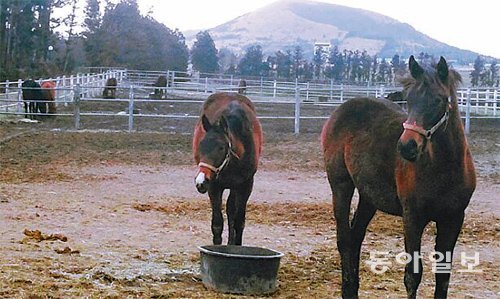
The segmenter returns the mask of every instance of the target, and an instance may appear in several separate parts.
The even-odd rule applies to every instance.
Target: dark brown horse
[[[246,94],[247,89],[247,85],[246,80],[242,79],[239,81],[238,88],[238,93],[242,94]]]
[[[108,99],[114,99],[116,96],[116,88],[118,83],[116,78],[108,78],[106,82],[106,84],[103,91],[103,98]]]
[[[23,100],[24,104],[25,116],[31,119],[36,119],[39,117],[35,114],[39,113],[43,114],[47,113],[47,105],[44,101],[44,94],[39,83],[38,83],[33,80],[29,79],[22,82],[22,92]]]
[[[218,245],[222,243],[222,233],[224,224],[222,212],[222,194],[225,189],[230,189],[226,207],[229,231],[228,245],[241,245],[245,221],[246,205],[253,188],[254,176],[256,172],[262,147],[263,139],[261,126],[256,116],[254,105],[247,97],[234,93],[217,93],[210,96],[204,103],[201,116],[195,127],[193,141],[193,149],[194,159],[198,166],[195,181],[196,188],[201,193],[208,192],[212,209],[212,220],[211,227],[213,235],[213,244]]]
[[[452,255],[464,218],[464,212],[475,188],[475,172],[471,155],[469,151],[457,105],[456,88],[461,79],[458,73],[450,69],[442,56],[437,65],[421,67],[411,55],[409,62],[411,77],[404,80],[404,95],[408,103],[408,115],[388,101],[365,98],[352,99],[336,109],[322,130],[322,142],[326,169],[333,196],[334,215],[337,227],[337,245],[341,256],[342,274],[342,294],[344,298],[357,298],[359,285],[359,263],[360,249],[368,225],[377,210],[403,217],[406,254],[418,259],[406,264],[404,279],[408,298],[415,298],[422,275],[422,263],[420,257],[421,237],[425,226],[431,221],[436,222],[437,230],[435,249],[437,253]],[[449,271],[436,271],[435,298],[446,298],[450,276]],[[355,187],[359,194],[359,203],[350,224],[349,215],[351,201]],[[451,267],[451,260],[447,259],[438,266]]]
[[[162,99],[165,94],[165,89],[167,86],[167,80],[166,76],[162,75],[160,75],[157,79],[155,83],[154,82],[154,87],[158,87],[154,89],[154,97],[158,99]]]

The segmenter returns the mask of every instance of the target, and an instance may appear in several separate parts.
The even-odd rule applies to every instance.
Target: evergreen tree
[[[291,77],[292,59],[290,50],[287,50],[284,54],[282,51],[278,51],[275,53],[276,59],[276,70],[278,78],[283,78],[290,79]]]
[[[313,63],[314,77],[319,78],[320,78],[322,69],[325,62],[325,50],[322,48],[324,47],[317,47],[313,57]]]
[[[77,24],[76,19],[77,1],[73,1],[70,14],[62,22],[67,26],[68,30],[67,33],[67,37],[65,41],[65,53],[63,67],[63,73],[67,73],[73,70],[74,65],[74,61],[72,58],[72,49],[73,41],[75,37],[75,28]]]
[[[201,72],[208,73],[213,73],[217,71],[219,67],[218,62],[218,51],[215,46],[214,42],[208,31],[201,31],[196,35],[196,39],[191,50],[191,61],[193,65],[193,68]]]
[[[303,51],[301,47],[302,46],[297,45],[294,49],[293,60],[293,75],[296,79],[297,78],[301,77],[302,73],[303,57]]]
[[[345,68],[345,64],[344,57],[340,51],[339,50],[337,46],[335,46],[331,49],[329,57],[329,62],[330,66],[327,71],[328,77],[335,80],[336,81],[341,82],[343,79]]]
[[[263,57],[262,48],[260,45],[248,47],[245,53],[243,58],[241,60],[238,65],[238,69],[240,74],[246,76],[260,76],[261,74],[263,63]]]
[[[361,67],[361,63],[360,54],[358,50],[356,50],[352,53],[351,60],[351,68],[350,81],[353,82],[361,81],[362,72]]]
[[[370,80],[370,76],[371,64],[372,59],[368,53],[367,51],[363,51],[361,57],[361,62],[362,74],[361,81],[366,82],[367,82]]]
[[[493,60],[490,66],[490,74],[489,86],[494,86],[498,87],[499,83],[498,70],[497,60]]]
[[[95,66],[119,66],[134,69],[165,70],[186,71],[189,53],[185,43],[185,39],[181,32],[177,30],[173,31],[149,17],[141,17],[136,0],[127,0],[119,3],[114,6],[108,2],[101,24],[97,30],[86,39],[87,57],[93,57],[91,64]]]
[[[472,72],[470,73],[471,83],[473,87],[479,86],[479,83],[481,75],[484,71],[484,62],[482,58],[478,55],[474,62],[474,68]]]
[[[82,34],[84,38],[84,47],[86,54],[87,52],[86,58],[87,62],[92,66],[98,66],[98,56],[94,54],[100,52],[102,41],[99,35],[98,37],[100,25],[101,27],[102,16],[100,12],[100,0],[87,0],[86,5],[84,9],[85,15],[84,23],[83,25],[84,31]]]

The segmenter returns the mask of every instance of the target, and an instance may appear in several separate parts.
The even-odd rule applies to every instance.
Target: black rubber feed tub
[[[212,245],[199,247],[201,259],[201,272],[203,284],[207,287],[223,293],[229,293],[249,295],[257,295],[270,294],[276,290],[276,284],[277,274],[282,253],[268,249],[257,247],[240,246],[230,245]]]

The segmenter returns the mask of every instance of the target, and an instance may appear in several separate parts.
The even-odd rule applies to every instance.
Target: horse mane
[[[429,65],[422,65],[422,68],[425,70],[421,78],[417,80],[408,74],[406,77],[401,79],[400,82],[403,86],[403,92],[406,93],[411,89],[416,88],[420,88],[424,85],[429,86],[443,86],[443,83],[438,79],[436,68],[436,63],[434,62]],[[444,85],[444,86],[448,88],[450,92],[450,96],[454,99],[456,99],[456,91],[458,87],[462,82],[462,78],[460,74],[455,70],[450,68],[448,74],[447,82]]]
[[[231,103],[228,108],[224,114],[227,120],[229,128],[232,134],[241,137],[245,137],[252,134],[252,125],[250,120],[242,106],[235,103]]]

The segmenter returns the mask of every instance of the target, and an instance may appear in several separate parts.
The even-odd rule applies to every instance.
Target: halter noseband
[[[415,123],[411,124],[412,123],[404,122],[403,125],[404,129],[406,129],[414,131],[420,134],[426,138],[428,140],[430,140],[432,136],[435,132],[443,123],[447,123],[449,116],[449,111],[451,103],[451,97],[448,97],[448,101],[444,115],[441,118],[434,126],[427,130],[420,126]],[[446,129],[446,124],[445,127]]]
[[[233,155],[237,157],[236,153],[234,152],[232,148],[232,144],[229,138],[227,138],[228,144],[228,150],[224,160],[223,161],[219,167],[216,167],[207,163],[203,162],[199,162],[198,167],[204,167],[209,169],[215,173],[215,178],[217,178],[224,168],[228,165],[230,161],[231,155]]]

